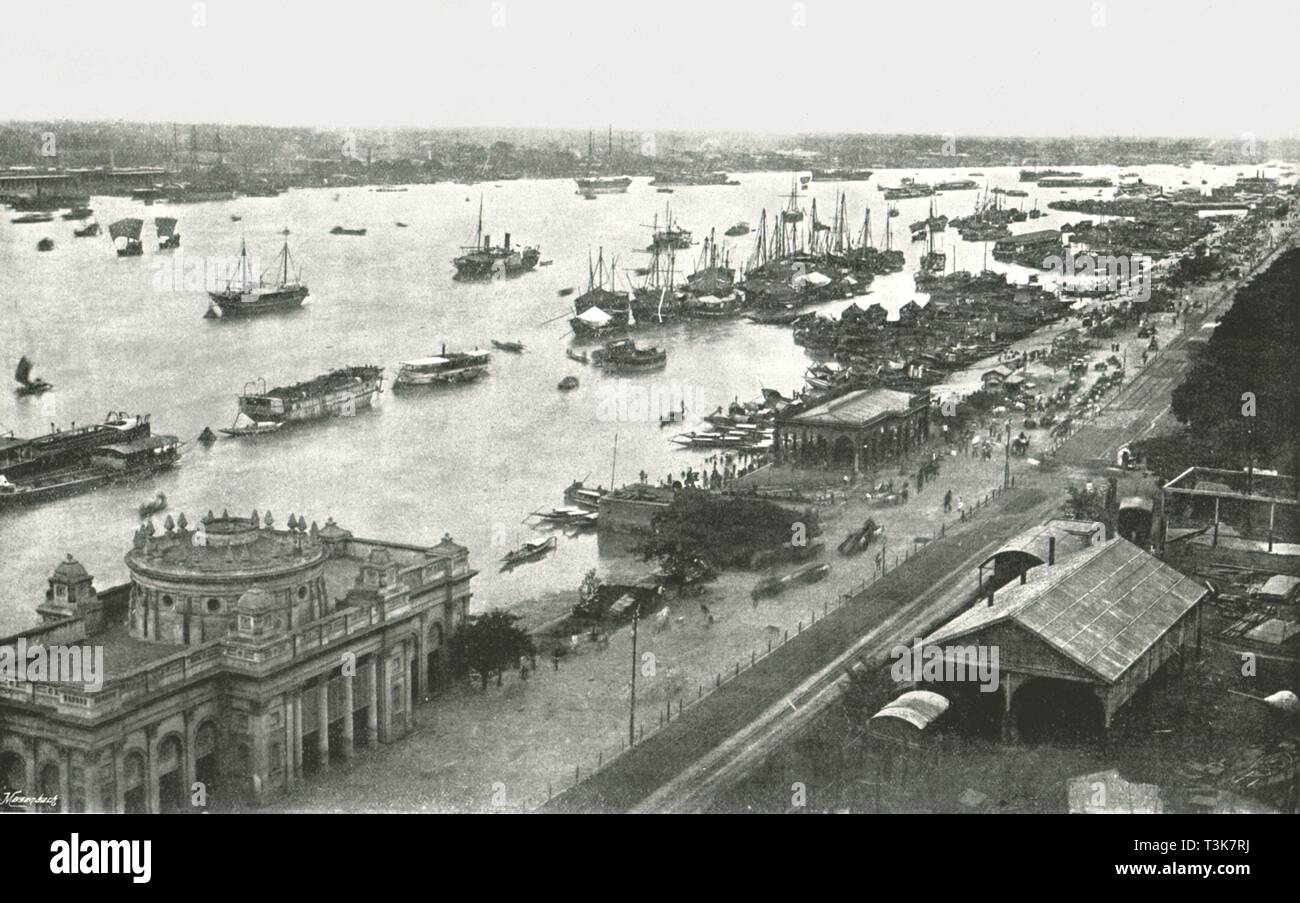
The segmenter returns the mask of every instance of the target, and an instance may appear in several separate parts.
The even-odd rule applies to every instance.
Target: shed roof
[[[1009,620],[1023,627],[1059,653],[1109,684],[1115,682],[1208,593],[1207,589],[1121,537],[1077,553],[1064,564],[1030,570],[1027,582],[1010,586],[996,594],[994,604],[977,606],[957,616],[928,637],[925,644],[942,643]]]
[[[912,396],[905,392],[886,389],[861,389],[831,400],[794,416],[791,420],[801,423],[825,423],[861,426],[889,413],[902,414],[912,408]]]
[[[983,565],[1004,554],[1018,552],[1032,555],[1042,562],[1048,561],[1050,539],[1057,539],[1056,556],[1058,563],[1082,545],[1091,545],[1104,538],[1104,524],[1098,521],[1056,519],[1032,527],[1013,537],[984,560]]]

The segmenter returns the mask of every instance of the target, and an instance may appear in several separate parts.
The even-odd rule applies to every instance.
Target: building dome
[[[51,579],[52,582],[67,584],[75,584],[90,579],[90,576],[84,567],[69,553],[64,560],[55,569]]]

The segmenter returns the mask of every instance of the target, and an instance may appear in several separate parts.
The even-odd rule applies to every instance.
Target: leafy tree
[[[461,668],[476,671],[481,679],[481,689],[486,690],[489,677],[492,671],[497,671],[499,687],[504,668],[515,665],[522,656],[534,657],[537,651],[532,637],[518,625],[520,616],[495,608],[483,614],[468,617],[452,638],[452,655]]]
[[[776,547],[800,537],[809,538],[816,532],[808,517],[763,499],[746,497],[716,497],[702,491],[686,489],[677,494],[670,506],[655,517],[653,524],[655,533],[641,549],[647,560],[658,559],[666,573],[681,579],[696,579],[716,569],[747,562],[755,551]]]
[[[1295,454],[1295,438],[1300,431],[1300,380],[1296,379],[1300,333],[1300,249],[1284,253],[1269,269],[1240,290],[1202,352],[1195,359],[1185,379],[1172,393],[1172,411],[1179,421],[1188,426],[1190,435],[1204,447],[1198,450],[1209,458],[1188,462],[1237,469],[1252,463],[1262,467]]]

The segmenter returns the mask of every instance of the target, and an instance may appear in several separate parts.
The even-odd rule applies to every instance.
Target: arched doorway
[[[1012,712],[1021,741],[1032,742],[1055,740],[1080,741],[1095,738],[1104,731],[1104,712],[1100,701],[1087,684],[1049,678],[1033,678],[1017,689],[1012,700]]]
[[[27,790],[24,786],[26,779],[26,763],[23,757],[12,751],[0,751],[0,797],[9,792],[21,792]],[[0,806],[0,813],[7,812],[11,813],[21,811],[15,807],[5,806]]]
[[[220,803],[218,758],[217,753],[216,731],[211,721],[206,721],[199,726],[195,733],[194,742],[195,766],[194,780],[204,786],[209,807]]]
[[[122,789],[123,805],[125,814],[143,814],[148,812],[145,778],[145,760],[143,754],[138,751],[132,751],[123,758]]]
[[[184,811],[187,807],[187,796],[184,784],[183,753],[183,745],[180,737],[175,734],[169,734],[158,745],[159,812],[170,813]]]
[[[60,792],[60,770],[57,763],[47,762],[39,768],[37,779],[39,795],[49,799],[58,799],[58,804],[54,807],[40,807],[38,811],[46,812],[66,810],[66,802]]]

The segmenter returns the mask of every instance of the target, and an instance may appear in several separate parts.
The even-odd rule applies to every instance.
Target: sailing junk
[[[15,371],[14,378],[19,383],[19,387],[16,391],[19,396],[38,395],[54,387],[42,378],[31,379],[32,363],[26,356],[22,356]]]
[[[301,383],[260,392],[250,391],[248,386],[238,400],[239,413],[258,424],[272,422],[280,423],[336,416],[351,416],[358,410],[370,406],[375,395],[381,391],[383,369],[375,366],[354,366],[336,370]]]
[[[461,248],[466,252],[452,261],[456,269],[455,279],[465,281],[490,280],[496,278],[511,278],[532,270],[539,264],[540,252],[535,248],[512,248],[510,234],[506,233],[504,246],[492,246],[490,236],[483,235],[482,222],[483,209],[481,200],[474,247]]]
[[[177,219],[169,217],[156,217],[154,221],[158,240],[158,249],[163,250],[180,248],[181,236],[176,230]]]
[[[238,280],[228,280],[224,289],[209,293],[210,305],[209,316],[218,317],[258,314],[299,307],[309,294],[308,287],[300,280],[300,272],[295,268],[291,276],[291,258],[286,239],[272,269],[277,275],[277,282],[268,284],[263,275],[254,281],[247,256],[245,243],[241,240]]]
[[[140,238],[143,226],[143,220],[136,218],[124,218],[109,225],[109,232],[115,246],[117,255],[121,257],[143,255],[143,246]]]

